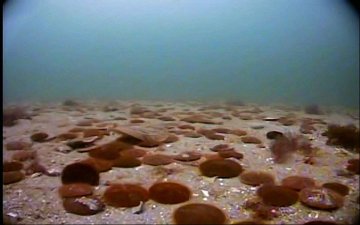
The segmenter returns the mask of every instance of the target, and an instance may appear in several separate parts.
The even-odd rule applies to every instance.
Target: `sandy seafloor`
[[[10,160],[15,151],[6,150],[5,144],[12,141],[22,141],[31,142],[30,136],[37,132],[46,132],[51,137],[64,133],[75,127],[77,123],[86,119],[97,119],[97,122],[88,127],[113,127],[130,124],[130,119],[139,118],[145,121],[137,126],[160,125],[172,127],[182,124],[190,124],[197,129],[218,127],[245,130],[249,135],[257,137],[262,141],[264,148],[254,144],[246,144],[241,141],[241,137],[231,134],[224,134],[225,140],[211,140],[204,137],[194,138],[178,135],[179,141],[152,148],[142,148],[148,151],[171,155],[191,150],[211,154],[210,148],[218,144],[228,144],[245,157],[238,161],[244,169],[261,170],[273,173],[278,184],[285,177],[292,175],[299,175],[311,177],[320,185],[325,182],[340,182],[350,187],[350,193],[345,198],[344,206],[334,211],[313,210],[303,205],[300,201],[289,207],[283,207],[281,215],[265,222],[269,224],[299,224],[313,220],[328,220],[340,223],[350,223],[359,210],[358,198],[359,192],[359,175],[345,176],[337,175],[339,170],[344,170],[347,160],[354,158],[359,158],[359,154],[348,151],[340,147],[326,145],[327,138],[321,135],[327,128],[327,124],[315,124],[316,130],[313,134],[306,134],[312,141],[312,145],[321,149],[314,165],[304,164],[302,155],[295,153],[287,163],[277,164],[273,162],[269,149],[270,141],[266,137],[266,133],[273,130],[298,133],[301,118],[320,118],[328,124],[352,124],[359,126],[358,111],[338,108],[327,109],[323,115],[312,115],[304,113],[301,107],[295,107],[280,105],[270,105],[266,106],[251,104],[230,107],[221,103],[179,102],[123,101],[102,102],[90,100],[75,107],[67,107],[60,103],[32,103],[24,104],[33,115],[31,120],[20,119],[15,126],[3,127],[3,160]],[[212,204],[223,210],[227,217],[227,224],[252,218],[252,211],[242,207],[246,200],[256,195],[257,188],[241,183],[239,177],[224,179],[202,177],[196,164],[174,163],[163,166],[142,165],[135,168],[113,168],[109,171],[100,174],[100,184],[95,189],[95,195],[101,197],[108,182],[129,183],[138,183],[147,188],[160,179],[179,182],[189,187],[193,193],[189,202],[172,205],[166,205],[150,200],[145,203],[145,211],[140,214],[134,214],[134,208],[115,208],[108,205],[103,212],[90,216],[83,216],[67,213],[64,209],[57,190],[61,185],[60,176],[49,176],[38,173],[26,177],[21,181],[3,186],[3,215],[14,223],[27,224],[173,224],[172,212],[181,205],[191,202],[200,202]],[[61,146],[65,146],[66,141],[54,140],[40,143],[36,142],[32,143],[31,150],[36,150],[41,163],[49,170],[61,172],[66,165],[88,157],[88,153],[80,153],[75,150],[66,154],[55,150]],[[130,108],[136,105],[140,105],[151,111],[155,111],[164,116],[172,116],[176,121],[165,121],[154,118],[143,118],[138,115],[130,114]],[[223,124],[188,123],[180,120],[190,112],[212,115],[212,119]],[[298,121],[292,126],[285,126],[275,121],[263,121],[265,117],[277,118],[290,114]],[[95,142],[97,146],[120,136],[112,133]],[[233,116],[234,112],[252,117],[244,120],[237,116]],[[168,174],[165,169],[171,169],[177,172]],[[103,110],[107,106],[112,106],[114,110]],[[205,161],[204,156],[198,162]]]

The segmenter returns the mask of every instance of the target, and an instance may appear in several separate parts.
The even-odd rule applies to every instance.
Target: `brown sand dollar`
[[[246,220],[242,221],[239,221],[231,224],[234,225],[260,225],[264,224],[264,225],[266,224],[260,221],[254,220]]]
[[[304,188],[308,187],[312,187],[315,186],[315,181],[311,178],[302,176],[298,176],[294,175],[296,176],[289,176],[283,179],[282,182],[282,186],[284,186],[290,188],[294,190],[299,191]]]
[[[49,135],[47,133],[41,132],[37,132],[39,133],[35,133],[30,137],[32,141],[37,142],[41,142],[45,141],[48,137]]]
[[[348,160],[348,165],[346,167],[347,170],[357,174],[360,174],[360,168],[359,163],[360,165],[360,160],[358,159],[352,159]]]
[[[98,158],[107,160],[111,160],[118,157],[119,155],[119,150],[110,146],[104,146],[100,147],[97,147],[88,152],[89,156],[90,156],[94,158]]]
[[[23,164],[21,162],[15,161],[6,161],[4,162],[3,163],[3,172],[16,171],[21,170],[23,168]]]
[[[134,119],[130,120],[130,123],[144,123],[145,121],[141,119]]]
[[[141,165],[141,161],[135,157],[130,155],[120,155],[120,156],[113,160],[113,166],[115,167],[128,168],[132,168],[137,167]]]
[[[217,133],[229,134],[233,131],[231,129],[218,127],[219,128],[214,128],[211,130]]]
[[[216,176],[220,178],[229,178],[238,176],[242,171],[243,170],[241,165],[229,159],[210,159],[200,164],[200,170],[203,176],[212,177]]]
[[[241,159],[243,158],[243,154],[235,151],[234,149],[226,149],[222,150],[219,150],[218,152],[219,156],[221,156],[223,158],[232,158]]]
[[[73,197],[79,197],[83,196],[90,195],[93,193],[93,188],[91,185],[84,183],[74,183],[70,184],[66,184],[62,185],[59,189],[59,195],[64,198]]]
[[[283,135],[283,133],[279,131],[270,131],[266,133],[266,137],[271,140],[273,140],[279,137],[282,137]]]
[[[218,133],[208,133],[203,135],[205,136],[205,137],[211,140],[224,140],[225,138],[225,136],[217,134]]]
[[[14,183],[20,181],[25,178],[25,176],[22,172],[18,171],[11,171],[7,172],[3,172],[3,184],[9,184]]]
[[[242,138],[241,136],[241,140],[243,143],[254,144],[261,144],[262,142],[261,140],[256,137],[252,136],[243,136]]]
[[[263,184],[273,184],[275,181],[274,176],[271,174],[263,171],[247,170],[243,172],[242,172],[240,176],[240,178],[241,182],[248,185],[257,186]]]
[[[175,134],[171,134],[162,142],[167,143],[172,143],[178,141],[179,139]]]
[[[231,134],[239,136],[243,136],[247,135],[247,132],[243,130],[237,129],[234,130],[233,131],[232,129]]]
[[[285,207],[290,206],[296,203],[298,199],[298,193],[295,191],[289,188],[281,186],[279,186],[271,184],[263,184],[257,191],[258,196],[262,199],[263,202],[267,205],[278,207]]]
[[[13,142],[8,142],[5,146],[7,150],[25,150],[31,148],[32,144],[32,143],[27,142],[23,141],[11,141]]]
[[[99,199],[93,196],[85,197],[84,195],[83,197],[73,198],[64,198],[63,201],[63,206],[65,210],[69,213],[75,214],[78,215],[84,215],[82,216],[89,215],[93,215],[98,213],[104,210],[105,206],[103,202]]]
[[[149,195],[148,191],[144,188],[138,185],[130,184],[111,184],[106,190],[103,196],[104,196],[105,203],[111,206],[118,207],[133,207],[138,206],[141,202],[145,202],[149,199]]]
[[[12,156],[12,160],[17,161],[25,161],[30,160],[35,158],[37,153],[35,152],[37,151],[25,150],[19,150],[15,152]]]
[[[324,183],[322,186],[322,187],[327,188],[334,191],[343,196],[344,196],[348,195],[350,190],[349,187],[343,184],[335,182],[330,182],[328,183]]]
[[[316,220],[314,220],[312,221],[311,221],[303,223],[303,225],[336,225],[339,224],[333,221]]]
[[[61,140],[69,140],[74,139],[78,137],[78,134],[69,132],[65,133],[63,133],[57,136],[58,139]]]
[[[184,152],[174,156],[173,158],[178,161],[188,162],[193,161],[199,160],[201,158],[201,154],[197,152],[191,151],[186,151],[188,152]]]
[[[180,207],[175,210],[173,214],[174,220],[176,224],[224,224],[226,220],[226,216],[223,211],[213,205],[200,203],[193,203],[191,204],[187,204]]]
[[[124,155],[136,157],[136,158],[143,157],[145,154],[146,156],[147,151],[142,149],[134,148],[130,148],[132,149],[127,149],[123,150],[120,152],[120,156]]]
[[[88,164],[94,167],[97,171],[101,173],[101,172],[105,172],[110,170],[111,168],[112,170],[113,162],[114,161],[108,160],[97,158],[90,157],[88,158],[79,162],[83,163]]]
[[[203,135],[196,133],[198,132],[192,131],[187,131],[183,133],[184,137],[194,138],[198,138],[202,136]]]
[[[216,145],[210,148],[211,151],[218,152],[218,151],[232,149],[228,144],[220,144]]]
[[[300,201],[307,206],[311,207],[312,208],[326,210],[331,210],[339,208],[343,206],[343,204],[344,200],[342,196],[334,191],[331,190],[326,188],[312,187],[307,187],[309,188],[305,188],[300,191]]]
[[[183,124],[185,125],[179,125],[178,128],[182,129],[186,129],[195,130],[195,127],[187,124]]]
[[[167,165],[173,162],[173,160],[171,156],[160,154],[155,154],[151,155],[147,155],[143,157],[142,162],[145,164],[155,166],[163,165]]]
[[[108,133],[107,131],[98,129],[87,129],[83,130],[83,136],[84,138],[89,137],[97,136],[102,137]]]
[[[157,183],[151,186],[149,190],[150,198],[157,202],[164,204],[176,204],[187,201],[189,200],[191,195],[191,191],[185,186],[184,185],[172,182],[160,182],[162,183]]]
[[[95,167],[89,164],[78,162],[77,163],[73,163],[66,166],[63,170],[61,175],[61,179],[63,184],[78,183],[87,183],[91,185],[98,185],[99,183],[99,174]]]

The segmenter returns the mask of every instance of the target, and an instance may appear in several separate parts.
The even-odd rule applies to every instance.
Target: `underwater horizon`
[[[345,1],[335,0],[295,0],[291,1],[281,0],[270,1],[262,0],[216,0],[212,1],[170,0],[147,1],[103,0],[65,0],[59,1],[33,0],[29,1],[8,1],[3,7],[4,16],[3,25],[3,103],[35,101],[57,101],[66,99],[137,100],[155,100],[178,101],[188,100],[209,101],[240,101],[267,104],[280,103],[304,105],[309,104],[344,106],[359,109],[359,16]]]

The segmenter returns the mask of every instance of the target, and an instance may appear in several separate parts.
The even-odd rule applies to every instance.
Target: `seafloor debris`
[[[64,198],[63,200],[63,204],[64,208],[67,212],[79,215],[84,215],[82,216],[89,215],[93,215],[102,211],[106,208],[103,202],[98,198],[94,196],[84,196],[82,197],[68,198]]]
[[[360,160],[358,159],[351,159],[347,161],[349,162],[348,163],[346,167],[347,170],[352,172],[356,174],[360,174],[360,168],[359,163],[360,165]]]
[[[288,133],[276,139],[275,139],[271,145],[270,150],[276,163],[282,163],[286,161],[291,155],[293,153],[297,151],[301,151],[302,153],[306,155],[311,155],[315,149],[311,146],[311,142],[305,137],[301,135],[291,134],[292,133]]]
[[[133,105],[130,109],[130,114],[143,114],[147,112],[151,112],[151,110],[150,110],[145,107],[137,105]]]
[[[62,105],[67,106],[73,107],[74,106],[80,106],[80,103],[76,101],[71,99],[66,99],[68,100],[63,101]]]
[[[11,107],[5,108],[3,111],[3,126],[8,127],[16,125],[19,119],[31,119],[31,118],[30,114],[26,111],[25,107],[13,106]]]
[[[322,115],[323,113],[323,112],[318,105],[314,104],[309,105],[305,106],[304,110],[306,114],[307,112],[307,114]]]
[[[303,121],[301,122],[299,131],[304,134],[311,134],[316,131],[316,127],[315,129],[314,124],[319,123],[321,122],[315,119],[309,118],[305,118],[301,120]]]
[[[59,176],[60,174],[59,172],[54,170],[55,171],[49,170],[45,167],[45,166],[41,164],[37,158],[36,158],[27,166],[26,166],[25,170],[25,174],[27,175],[31,175],[37,173],[46,174],[44,175],[51,176]]]
[[[331,210],[339,208],[343,206],[344,199],[343,198],[340,194],[327,188],[313,187],[309,187],[301,190],[299,194],[300,200],[303,204],[312,208],[320,209],[325,210]]]
[[[328,125],[328,129],[327,130],[324,134],[328,139],[327,144],[340,146],[347,149],[359,152],[360,148],[360,137],[359,128],[353,125],[348,125],[344,126],[338,125]]]
[[[160,145],[162,143],[169,137],[170,133],[166,130],[160,127],[145,126],[139,127],[141,126],[119,126],[115,129],[111,129],[111,131],[130,136],[142,141],[143,142],[139,143],[140,146],[153,147]]]
[[[72,152],[74,149],[73,150],[70,146],[64,145],[62,145],[57,147],[56,146],[55,151],[67,154],[68,153]]]
[[[280,214],[277,209],[279,208],[277,207],[267,205],[258,198],[256,196],[255,198],[251,198],[246,201],[245,201],[244,205],[243,205],[245,209],[249,209],[253,211],[253,216],[252,214],[253,219],[257,222],[259,222],[263,220],[271,220],[277,217],[279,217]],[[239,224],[248,224],[244,222]],[[249,223],[252,224],[254,223]],[[263,223],[258,223],[261,224]]]

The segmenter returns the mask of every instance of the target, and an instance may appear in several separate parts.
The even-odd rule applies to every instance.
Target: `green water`
[[[358,108],[359,96],[359,17],[345,1],[331,0],[187,0],[127,0],[104,0],[100,1],[80,0],[32,0],[28,1],[10,1],[4,6],[3,53],[3,94],[5,102],[62,100],[67,98],[88,99],[195,100],[222,100],[237,99],[245,102],[340,105]]]

